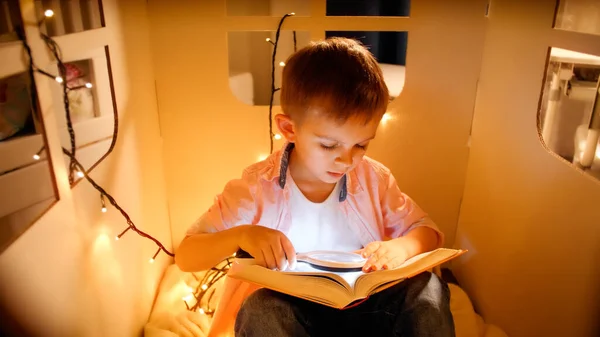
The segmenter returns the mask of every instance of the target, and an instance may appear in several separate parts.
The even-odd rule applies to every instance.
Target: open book
[[[467,251],[452,249],[440,248],[436,250],[418,255],[406,261],[403,265],[391,270],[384,270],[365,273],[361,271],[340,272],[324,271],[316,268],[307,263],[298,261],[295,270],[283,271],[276,271],[257,265],[252,258],[239,258],[234,261],[228,273],[229,277],[246,281],[283,293],[339,309],[347,307],[353,303],[366,298],[373,294],[392,286],[406,279],[417,275],[434,267],[461,255]]]

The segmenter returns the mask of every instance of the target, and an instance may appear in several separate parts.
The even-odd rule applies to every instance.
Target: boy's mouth
[[[337,178],[341,178],[344,174],[345,173],[341,173],[328,171],[327,173],[331,176]]]

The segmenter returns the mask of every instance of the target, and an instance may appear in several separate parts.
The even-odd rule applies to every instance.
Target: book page
[[[378,271],[368,273],[359,277],[355,285],[355,294],[359,296],[369,296],[373,291],[382,289],[381,286],[390,282],[412,277],[430,269],[462,254],[466,251],[453,249],[440,248],[433,251],[424,253],[416,256],[408,260],[403,264],[395,269]]]
[[[360,271],[354,272],[337,272],[325,271],[312,267],[309,263],[299,262],[295,270],[291,271],[275,271],[255,264],[253,259],[237,259],[233,264],[227,275],[233,278],[246,281],[280,292],[336,308],[342,308],[358,299],[367,297],[373,293],[380,291],[399,282],[432,268],[464,253],[466,251],[441,248],[434,251],[422,254],[412,258],[396,269],[364,273]]]
[[[229,277],[242,280],[280,292],[326,305],[337,308],[341,308],[353,301],[352,291],[346,288],[347,283],[343,278],[338,275],[328,272],[310,270],[315,268],[309,267],[311,266],[298,268],[294,271],[277,271],[243,261],[234,261],[228,273]]]
[[[292,270],[287,270],[283,273],[301,273],[304,275],[321,275],[329,277],[341,283],[349,290],[353,290],[355,284],[357,280],[360,276],[365,274],[364,272],[360,271],[345,272],[325,271],[314,267],[308,263],[303,262],[299,261],[297,264],[296,269]],[[340,282],[343,280],[345,282]]]

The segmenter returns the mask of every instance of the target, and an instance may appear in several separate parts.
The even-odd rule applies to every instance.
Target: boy
[[[377,127],[387,108],[389,96],[380,68],[371,54],[355,40],[332,38],[303,48],[288,59],[282,75],[281,104],[284,114],[276,115],[275,122],[288,144],[267,159],[246,169],[241,179],[229,182],[212,207],[189,229],[176,254],[176,262],[181,269],[187,271],[205,270],[242,248],[266,267],[281,270],[296,267],[296,252],[318,250],[360,251],[368,260],[363,268],[365,272],[396,267],[412,256],[440,247],[444,236],[423,211],[407,196],[400,192],[390,171],[381,164],[364,156],[368,144],[375,136]],[[454,336],[454,328],[449,306],[449,289],[435,274],[423,273],[375,295],[353,308],[337,310],[265,289],[260,289],[238,280],[228,279],[211,328],[211,335],[224,334],[235,325],[235,336]]]

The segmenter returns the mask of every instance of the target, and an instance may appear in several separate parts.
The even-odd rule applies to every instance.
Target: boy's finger
[[[388,255],[388,249],[384,245],[378,244],[378,249],[369,255],[369,258],[368,263],[372,265],[377,261],[381,260],[383,258]]]
[[[270,246],[267,247],[261,250],[263,254],[264,260],[267,268],[271,269],[275,269],[277,266],[272,250]]]
[[[372,263],[367,262],[364,266],[363,265],[362,271],[366,273],[371,271],[373,267]]]
[[[364,272],[369,272],[367,271],[373,270],[374,266],[378,260],[378,258],[376,254],[372,254],[367,260],[368,261],[364,264],[363,269]]]
[[[402,258],[398,257],[391,259],[386,263],[385,264],[386,268],[384,269],[393,269],[401,265],[406,261]]]
[[[377,254],[372,254],[367,261],[365,265],[373,266],[378,262],[379,258]]]
[[[380,242],[378,241],[376,242],[372,242],[368,244],[367,245],[363,250],[362,255],[364,257],[370,257],[374,252],[378,250],[380,246]]]
[[[295,249],[293,245],[289,239],[285,236],[285,235],[281,237],[281,245],[285,253],[287,260],[289,268],[293,270],[296,266],[296,254]]]
[[[286,265],[287,265],[286,258],[284,251],[284,250],[281,244],[278,239],[278,241],[271,245],[276,265],[279,270],[284,270]]]
[[[390,259],[388,259],[390,258],[386,255],[377,259],[373,264],[373,270],[383,270],[384,265],[388,264]]]
[[[256,258],[255,256],[254,259],[256,263],[257,264],[264,267],[267,267],[266,263],[263,256],[262,252],[261,251],[259,255],[258,253]]]

